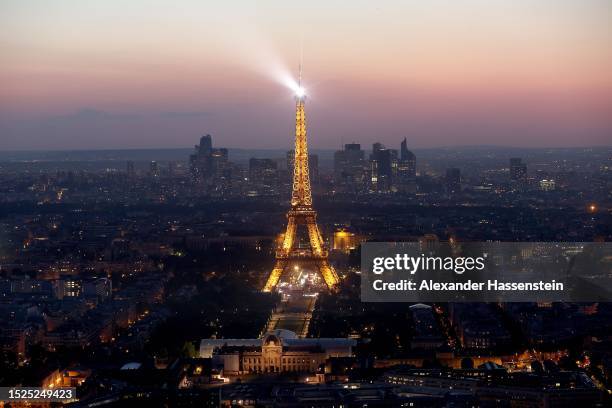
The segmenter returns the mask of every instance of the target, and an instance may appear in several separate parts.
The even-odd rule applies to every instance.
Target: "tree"
[[[197,353],[195,348],[192,342],[188,341],[184,343],[184,344],[181,351],[181,357],[186,358],[193,358],[197,356]]]
[[[473,369],[474,367],[474,362],[472,358],[466,357],[461,360],[461,368],[464,369]]]

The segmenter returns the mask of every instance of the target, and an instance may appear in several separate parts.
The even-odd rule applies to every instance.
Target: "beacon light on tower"
[[[301,98],[305,96],[305,89],[302,87],[298,85],[294,91],[296,96],[296,97]]]
[[[306,93],[304,87],[303,88],[301,84],[302,70],[302,66],[300,62],[298,81],[292,80],[292,79],[287,82],[287,84],[289,87],[294,93],[297,99],[302,99],[305,95]]]

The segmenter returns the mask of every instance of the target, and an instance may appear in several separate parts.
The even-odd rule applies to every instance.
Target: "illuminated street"
[[[316,294],[308,293],[299,290],[291,291],[289,296],[285,296],[282,302],[276,308],[272,314],[268,323],[266,331],[271,331],[279,329],[294,331],[299,337],[306,337],[308,333],[311,318],[315,307],[317,296]]]

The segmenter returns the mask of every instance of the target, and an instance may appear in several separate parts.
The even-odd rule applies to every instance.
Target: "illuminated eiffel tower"
[[[312,197],[309,173],[304,91],[301,87],[301,66],[300,68],[300,79],[296,95],[296,122],[294,168],[291,207],[287,214],[288,223],[283,239],[276,251],[276,262],[263,290],[268,293],[275,288],[283,274],[292,263],[303,265],[311,265],[318,270],[329,288],[331,288],[338,283],[338,277],[335,271],[328,261],[328,254],[325,248],[321,233],[316,222],[316,212],[312,206]],[[305,226],[308,234],[309,247],[305,249],[299,248],[296,237],[299,226]]]

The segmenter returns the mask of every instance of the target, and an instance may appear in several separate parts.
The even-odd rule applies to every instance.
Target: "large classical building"
[[[293,332],[286,330],[275,330],[258,339],[205,339],[201,341],[199,353],[201,358],[212,358],[214,367],[222,367],[224,375],[238,375],[251,373],[314,372],[331,357],[349,357],[353,355],[352,350],[356,343],[354,339],[338,338],[300,338]]]

